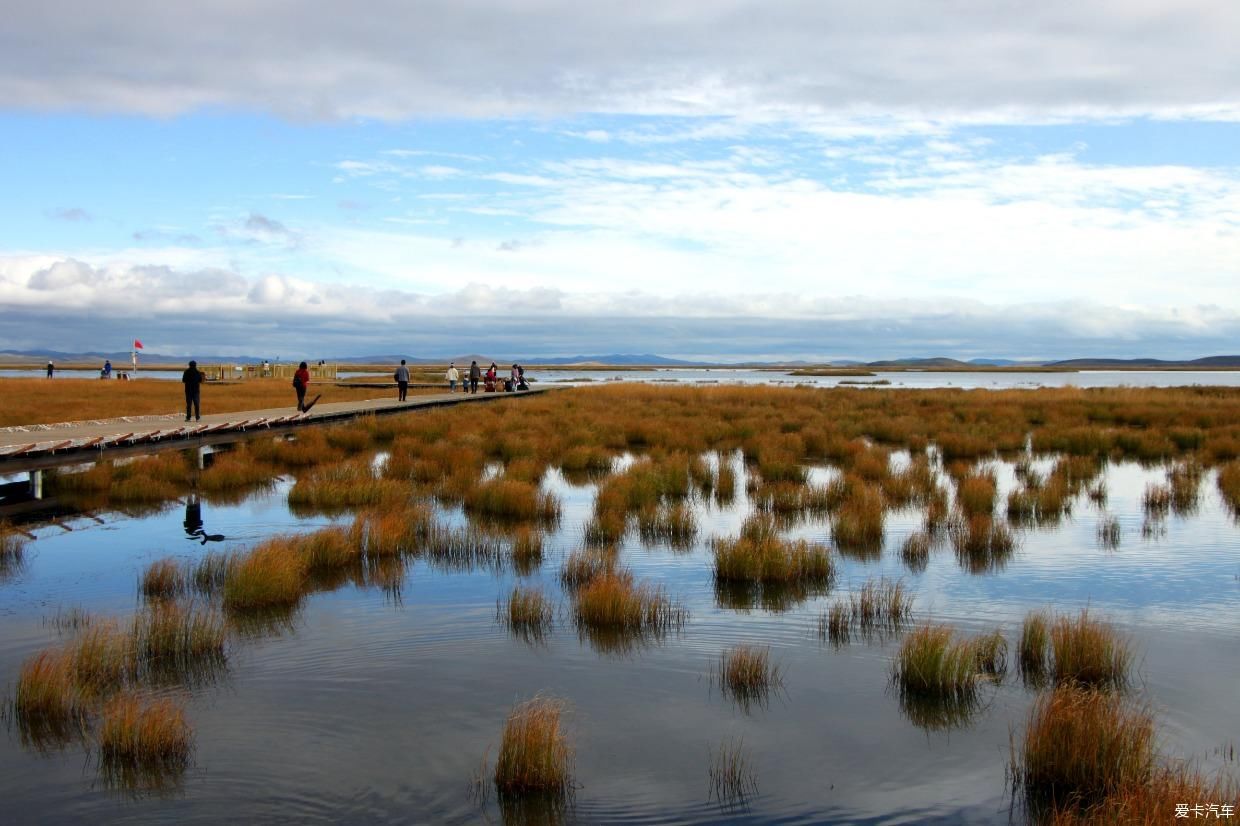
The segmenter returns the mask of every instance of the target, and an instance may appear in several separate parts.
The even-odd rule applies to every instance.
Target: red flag
[[[133,345],[135,349],[143,349],[143,345],[141,341],[135,338]]]

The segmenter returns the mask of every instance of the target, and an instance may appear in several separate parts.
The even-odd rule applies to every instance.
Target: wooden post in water
[[[29,490],[31,498],[37,500],[43,499],[43,470],[31,470],[28,475],[29,477]]]

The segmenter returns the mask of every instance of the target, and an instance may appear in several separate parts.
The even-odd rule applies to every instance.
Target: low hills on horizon
[[[1187,360],[1163,359],[1148,357],[1126,358],[1077,358],[1062,360],[1021,360],[976,358],[965,361],[946,357],[886,359],[873,361],[841,360],[818,362],[803,360],[773,361],[702,361],[678,359],[651,354],[606,354],[559,357],[522,357],[521,362],[531,365],[568,368],[647,367],[670,367],[799,368],[812,367],[884,370],[925,370],[940,371],[990,369],[1040,369],[1063,370],[1098,369],[1240,369],[1240,355],[1216,355]],[[76,353],[36,350],[0,350],[0,366],[37,366],[49,360],[63,364],[100,363],[109,358],[119,370],[130,363],[130,352],[92,352]],[[445,365],[451,361],[459,367],[475,360],[485,366],[494,361],[502,365],[511,363],[508,358],[470,354],[453,357],[416,357],[405,354],[377,354],[368,356],[326,357],[326,361],[344,365],[396,364],[403,358],[413,365]],[[149,367],[183,365],[188,357],[143,351],[138,365]],[[207,354],[193,356],[201,363],[261,364],[264,358],[249,356],[215,356]]]

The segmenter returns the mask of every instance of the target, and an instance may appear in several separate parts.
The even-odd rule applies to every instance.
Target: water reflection
[[[205,532],[201,506],[197,494],[192,493],[187,496],[185,505],[184,528],[188,539],[197,540],[204,545],[208,542],[217,542],[224,541],[227,537],[222,534],[209,534]]]

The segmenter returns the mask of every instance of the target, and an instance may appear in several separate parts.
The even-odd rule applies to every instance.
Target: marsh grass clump
[[[1118,518],[1113,516],[1099,521],[1096,532],[1097,538],[1099,545],[1105,548],[1113,550],[1119,548],[1121,541],[1121,526]]]
[[[221,591],[231,571],[240,562],[241,556],[234,552],[209,551],[196,562],[187,566],[185,579],[198,593],[209,596]]]
[[[674,548],[686,548],[691,546],[697,535],[697,523],[692,508],[680,501],[657,506],[647,506],[638,512],[638,528],[642,541],[648,544],[664,542]]]
[[[1050,642],[1053,662],[1052,671],[1056,683],[1073,682],[1096,687],[1122,688],[1127,684],[1132,655],[1130,645],[1109,624],[1091,618],[1087,609],[1083,609],[1076,617],[1058,616],[1050,628]]]
[[[716,503],[721,506],[728,506],[734,501],[737,484],[736,475],[729,455],[720,453],[717,458],[717,464],[714,477],[713,497]]]
[[[1146,786],[1154,770],[1154,726],[1149,711],[1113,693],[1062,685],[1039,696],[1028,716],[1021,745],[1012,744],[1012,775],[1034,810],[1066,805],[1071,808],[1093,805],[1126,788]]]
[[[424,543],[430,530],[430,517],[428,512],[420,506],[410,505],[404,507],[367,510],[357,515],[352,525],[350,541],[360,549],[360,553],[368,558],[393,557],[415,553],[420,543]]]
[[[222,588],[223,606],[230,611],[250,611],[293,606],[300,602],[303,595],[308,571],[306,559],[300,550],[298,537],[278,536],[263,542],[241,557],[227,569]]]
[[[12,710],[23,739],[40,746],[62,744],[84,732],[88,703],[74,676],[72,659],[64,651],[42,651],[27,659],[20,669],[12,703]]]
[[[1217,481],[1217,485],[1225,503],[1234,515],[1240,515],[1240,461],[1233,460],[1219,469]]]
[[[948,535],[960,565],[971,573],[984,573],[998,570],[1005,566],[1012,555],[1016,544],[1015,536],[1005,524],[983,514],[966,515],[957,513],[948,524]]]
[[[1172,466],[1167,472],[1167,485],[1170,490],[1170,508],[1178,515],[1192,515],[1198,508],[1200,486],[1204,473],[1202,466],[1193,459]]]
[[[893,677],[902,694],[970,702],[974,698],[977,687],[977,650],[970,641],[958,639],[952,629],[946,626],[928,624],[916,628],[905,637],[895,660]]]
[[[747,708],[753,702],[764,704],[772,690],[779,690],[783,684],[782,668],[771,660],[769,647],[762,647],[747,645],[737,645],[722,652],[719,659],[717,676],[722,692]]]
[[[577,589],[574,595],[574,615],[579,628],[611,630],[626,633],[661,633],[682,627],[688,619],[688,609],[681,604],[672,600],[661,586],[646,582],[634,583],[631,573],[625,570],[601,572]]]
[[[470,571],[479,568],[486,568],[497,571],[502,567],[506,548],[499,537],[475,527],[450,528],[428,521],[417,526],[416,531],[418,554],[435,566],[445,570],[458,571]]]
[[[818,629],[819,637],[830,641],[833,645],[840,646],[848,643],[851,637],[852,623],[850,605],[845,601],[836,599],[818,619]]]
[[[970,643],[974,650],[977,670],[981,673],[996,679],[1001,679],[1007,670],[1008,644],[1000,630],[995,631],[972,638]]]
[[[1145,488],[1142,499],[1143,509],[1148,519],[1162,519],[1170,511],[1173,497],[1173,492],[1169,485],[1150,483]]]
[[[309,571],[318,574],[347,568],[359,562],[362,554],[362,548],[354,531],[338,526],[331,526],[305,535],[299,539],[299,547]]]
[[[849,605],[851,620],[864,630],[880,626],[897,628],[911,617],[913,597],[906,589],[902,580],[892,580],[885,577],[868,579],[858,591],[850,594]]]
[[[184,605],[166,600],[152,605],[134,618],[131,635],[135,652],[149,674],[173,677],[194,671],[200,666],[223,662],[225,653],[226,627],[223,617],[214,608],[200,608],[194,604]]]
[[[560,572],[560,581],[566,589],[578,589],[602,574],[614,571],[617,559],[617,555],[614,549],[588,548],[574,551],[565,559]]]
[[[1023,680],[1029,685],[1040,685],[1047,677],[1050,655],[1050,630],[1053,619],[1048,611],[1033,611],[1027,614],[1023,622],[1019,651],[1018,666]]]
[[[536,571],[543,561],[544,549],[544,539],[542,533],[527,526],[520,526],[515,532],[511,541],[511,554],[514,568],[519,575],[527,575]]]
[[[708,771],[711,798],[726,806],[742,804],[750,797],[758,793],[757,777],[750,764],[749,758],[742,739],[724,740],[711,755],[711,763]]]
[[[828,550],[825,546],[803,540],[789,540],[778,536],[773,522],[766,520],[748,520],[742,528],[741,535],[735,539],[716,539],[713,544],[715,579],[720,582],[739,582],[763,585],[796,585],[823,589],[828,588],[834,579],[835,567]]]
[[[553,494],[540,491],[536,484],[515,479],[500,477],[476,485],[464,494],[464,505],[467,512],[475,515],[505,520],[553,522],[560,517],[560,503]]]
[[[562,700],[539,696],[515,706],[506,719],[493,777],[500,798],[534,794],[564,797],[570,794],[572,749],[563,726],[566,705]]]
[[[906,539],[901,548],[901,558],[905,566],[911,571],[917,572],[924,571],[928,564],[930,549],[932,542],[931,537],[924,531],[916,531]]]
[[[831,521],[832,537],[841,551],[852,551],[867,555],[875,554],[881,551],[884,528],[885,505],[881,489],[868,482],[850,479],[846,481],[848,492],[832,515]]]
[[[502,617],[510,631],[528,638],[541,638],[554,622],[555,611],[553,605],[540,588],[515,586],[509,596],[508,602],[504,606],[497,608],[497,613]]]
[[[188,584],[183,568],[172,558],[165,558],[156,561],[149,565],[142,575],[140,583],[140,591],[145,598],[152,599],[169,599],[180,595],[187,590]]]
[[[15,530],[5,522],[0,521],[0,579],[7,573],[19,569],[23,561],[26,544],[26,539],[24,535]]]
[[[104,706],[101,714],[98,735],[100,755],[105,764],[133,768],[151,767],[166,768],[182,768],[188,765],[192,751],[192,732],[180,705],[168,698],[146,699],[127,693],[113,698]]]
[[[85,697],[94,699],[106,695],[132,680],[136,674],[138,653],[133,636],[123,630],[115,620],[95,622],[77,634],[65,648],[71,667],[72,679]]]
[[[409,491],[407,486],[398,481],[377,476],[367,458],[362,458],[316,467],[301,475],[288,494],[289,506],[299,511],[321,511],[331,513],[355,508],[383,506],[398,503],[408,497]]]
[[[959,479],[957,486],[957,502],[963,512],[970,516],[981,515],[990,516],[994,511],[997,488],[996,479],[992,471],[971,472]]]

